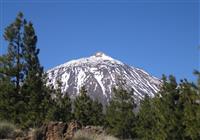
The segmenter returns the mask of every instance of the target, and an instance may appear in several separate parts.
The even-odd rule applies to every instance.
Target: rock
[[[68,124],[67,126],[67,123],[59,122],[51,122],[46,124],[45,124],[40,128],[38,133],[37,135],[37,139],[42,140],[63,140],[64,136],[65,131],[66,132]]]
[[[67,140],[71,140],[75,133],[76,132],[78,132],[76,131],[82,128],[81,124],[76,121],[73,121],[69,123],[67,131],[64,135],[64,139]]]
[[[59,122],[51,122],[43,124],[39,129],[30,129],[25,136],[17,137],[16,140],[71,140],[77,130],[81,129],[82,128],[81,124],[76,121],[73,121],[69,123],[69,126],[67,123]]]

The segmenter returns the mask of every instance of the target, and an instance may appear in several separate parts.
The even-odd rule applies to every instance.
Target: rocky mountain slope
[[[62,86],[62,93],[69,93],[72,98],[76,97],[79,93],[80,87],[85,86],[87,90],[89,95],[94,99],[96,98],[104,104],[108,103],[112,96],[112,88],[116,86],[121,80],[126,82],[125,88],[134,90],[134,96],[137,102],[138,101],[143,98],[146,94],[152,97],[159,91],[160,83],[161,85],[161,80],[148,74],[148,73],[143,70],[138,68],[132,67],[121,62],[108,56],[101,52],[99,52],[94,55],[89,57],[79,59],[70,61],[61,65],[55,67],[47,71],[48,79],[49,77],[48,83],[53,85],[56,87],[57,80],[61,80],[63,85]]]

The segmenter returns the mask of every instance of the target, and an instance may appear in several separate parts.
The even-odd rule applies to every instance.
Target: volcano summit
[[[76,97],[79,93],[80,87],[85,86],[87,90],[90,97],[94,99],[98,99],[103,105],[107,104],[110,100],[112,96],[112,88],[119,84],[119,78],[122,78],[126,84],[124,85],[126,89],[134,89],[134,97],[137,102],[146,95],[152,97],[159,91],[160,83],[161,85],[161,80],[157,78],[152,76],[143,70],[138,68],[132,67],[117,60],[101,52],[97,52],[95,55],[88,57],[70,61],[63,64],[55,67],[47,71],[48,79],[49,77],[48,84],[51,84],[56,87],[57,80],[60,80],[62,83],[62,90],[63,94],[68,93],[72,99]]]

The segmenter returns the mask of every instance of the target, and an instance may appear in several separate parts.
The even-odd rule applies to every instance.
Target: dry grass
[[[112,136],[111,136],[104,134],[98,134],[90,132],[84,131],[85,130],[80,130],[76,132],[72,140],[118,140],[118,139]]]
[[[15,134],[15,131],[16,127],[12,124],[8,122],[4,121],[3,121],[1,122],[0,123],[0,139],[11,138],[13,138]]]

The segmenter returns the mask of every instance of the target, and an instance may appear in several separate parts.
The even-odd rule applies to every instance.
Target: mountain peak
[[[98,52],[96,52],[91,58],[99,59],[106,60],[113,60],[111,61],[115,60],[111,57],[100,51]]]
[[[97,57],[101,57],[106,56],[105,53],[101,52],[96,52],[94,56]]]
[[[88,93],[93,99],[97,99],[105,105],[109,102],[111,98],[113,93],[112,89],[117,85],[119,81],[119,77],[122,77],[126,82],[126,89],[134,89],[134,96],[137,101],[141,100],[146,95],[153,97],[159,90],[160,85],[161,81],[157,78],[153,77],[143,70],[129,66],[109,56],[102,52],[98,52],[93,55],[89,57],[79,58],[81,59],[72,60],[63,64],[53,68],[47,71],[47,75],[49,79],[48,83],[56,87],[56,81],[60,79],[63,84],[62,89],[63,93],[70,93],[70,97],[74,98],[79,95],[79,91],[82,86],[86,86]]]
[[[122,65],[124,64],[120,61],[109,56],[103,52],[97,52],[92,56],[87,59],[95,62],[107,61],[111,61],[109,62],[113,63],[123,64]]]

